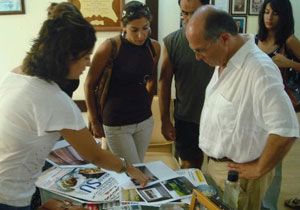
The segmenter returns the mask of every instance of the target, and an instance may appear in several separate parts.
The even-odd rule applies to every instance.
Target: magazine
[[[103,171],[99,168],[95,167],[91,168],[60,168],[52,167],[44,172],[38,179],[36,183],[36,186],[42,189],[72,198],[73,197],[86,202],[107,202],[119,200],[119,191],[118,182],[110,174]]]
[[[54,146],[47,159],[48,162],[55,166],[63,168],[72,167],[93,167],[93,164],[90,164],[83,160],[77,152],[67,141],[63,140],[57,142]]]
[[[134,165],[138,168],[150,178],[148,184],[144,187],[142,187],[126,173],[121,174],[110,171],[106,171],[96,167],[88,167],[84,168],[80,167],[70,168],[65,168],[53,167],[44,172],[39,178],[36,183],[37,187],[80,202],[89,204],[115,202],[116,201],[123,205],[133,204],[149,206],[158,206],[164,203],[181,199],[184,203],[188,203],[191,197],[192,191],[195,187],[200,185],[206,182],[203,175],[200,170],[194,169],[183,169],[175,172],[161,161],[139,164]]]

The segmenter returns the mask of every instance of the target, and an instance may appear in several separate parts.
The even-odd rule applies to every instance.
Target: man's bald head
[[[187,37],[196,36],[194,35],[198,36],[201,34],[203,35],[205,40],[216,40],[223,32],[229,33],[232,35],[237,35],[238,33],[235,21],[234,20],[231,15],[226,12],[222,10],[220,10],[215,7],[211,5],[206,5],[197,9],[191,18],[187,26],[186,31]]]

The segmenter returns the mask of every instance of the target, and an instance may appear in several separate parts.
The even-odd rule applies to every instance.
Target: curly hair
[[[82,16],[70,11],[66,11],[61,13],[57,18],[46,20],[43,24],[38,36],[35,40],[31,48],[23,62],[23,72],[28,75],[35,76],[49,82],[53,81],[60,85],[63,85],[69,72],[69,68],[71,61],[79,59],[89,53],[93,48],[96,40],[95,31],[91,24],[86,21]]]
[[[264,15],[266,6],[270,3],[271,8],[278,14],[279,18],[279,20],[275,30],[275,43],[280,46],[285,43],[287,39],[290,35],[294,34],[294,23],[293,12],[291,4],[289,0],[265,0],[261,8],[259,15],[258,23],[259,25],[258,33],[257,35],[259,40],[263,41],[267,39],[268,33],[268,31],[264,23]]]
[[[65,2],[57,3],[54,2],[50,4],[51,5],[47,8],[48,14],[47,12],[48,19],[54,19],[59,16],[62,12],[68,11],[72,12],[77,13],[77,14],[82,16],[82,15],[78,8],[73,4],[69,2]]]
[[[122,16],[122,22],[123,26],[125,26],[130,22],[133,20],[142,18],[143,17],[149,20],[150,23],[152,19],[152,15],[150,10],[148,6],[138,1],[130,1],[124,6]]]

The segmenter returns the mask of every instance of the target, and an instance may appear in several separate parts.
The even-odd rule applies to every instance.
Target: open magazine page
[[[72,167],[92,167],[93,165],[88,163],[82,159],[78,153],[76,151],[67,141],[63,140],[57,142],[54,146],[47,159],[48,162],[55,166],[63,168]]]
[[[135,167],[139,168],[139,169],[149,177],[150,177],[150,181],[146,187],[142,187],[128,176],[125,174],[118,174],[110,172],[118,181],[121,187],[120,192],[121,203],[124,204],[156,205],[158,206],[163,203],[185,198],[191,196],[194,186],[190,180],[184,176],[180,176],[173,170],[161,161],[157,161],[148,163],[140,164],[135,164]]]
[[[178,176],[176,172],[170,168],[164,163],[161,161],[156,161],[152,162],[138,164],[134,164],[135,167],[139,169],[150,178],[148,185],[149,185],[160,182],[160,181],[165,180],[176,177]],[[136,188],[140,187],[138,183],[137,183],[133,180],[125,173],[120,174],[115,172],[109,171],[106,172],[110,173],[117,181],[118,179],[119,186],[120,186],[127,189],[132,188]]]
[[[177,177],[158,182],[142,188],[141,187],[133,189],[129,189],[121,188],[121,196],[120,194],[122,204],[136,204],[138,203],[142,205],[154,205],[158,206],[163,203],[174,201],[180,199],[190,198],[194,187],[192,183],[185,177],[181,176],[182,177]]]
[[[43,173],[36,182],[36,186],[43,189],[60,194],[68,196],[77,198],[82,200],[94,202],[105,202],[119,200],[119,190],[118,181],[109,174],[104,172],[100,169],[95,167],[93,168],[57,168],[53,167]]]
[[[195,168],[190,168],[186,169],[182,169],[176,170],[176,173],[180,176],[184,176],[188,179],[189,179],[194,186],[195,187],[197,187],[201,185],[207,185],[206,179],[205,178],[203,174],[199,169]],[[181,199],[182,204],[183,203],[190,204],[191,202],[191,197],[188,197],[186,198]]]

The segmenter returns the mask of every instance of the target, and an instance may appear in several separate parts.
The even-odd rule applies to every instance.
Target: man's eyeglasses
[[[211,46],[215,41],[216,40],[210,40],[206,47],[201,48],[193,49],[193,52],[196,54],[204,54],[208,51]]]
[[[193,15],[194,11],[192,12],[181,11],[180,15],[181,13],[181,17],[186,17],[190,16],[191,17]]]

